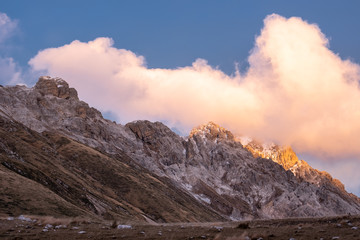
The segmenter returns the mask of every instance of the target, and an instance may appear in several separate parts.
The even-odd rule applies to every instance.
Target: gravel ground
[[[327,240],[344,239],[348,240],[355,239],[360,240],[360,216],[352,216],[317,218],[269,220],[261,220],[242,222],[200,223],[183,223],[155,225],[127,224],[104,222],[78,221],[64,220],[56,222],[48,223],[42,220],[20,216],[15,218],[8,217],[0,220],[0,239],[106,239],[162,239],[166,240],[177,239],[225,239],[229,240],[242,239],[251,239],[262,240],[272,239],[281,240],[319,239]]]

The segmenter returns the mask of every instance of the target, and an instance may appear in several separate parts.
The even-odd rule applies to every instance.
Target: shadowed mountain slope
[[[201,221],[222,220],[220,216],[202,205],[185,192],[175,186],[169,180],[159,178],[136,164],[125,154],[120,152],[116,155],[110,156],[59,134],[46,131],[40,134],[27,128],[13,120],[0,116],[0,172],[1,176],[0,207],[0,212],[12,215],[27,214],[60,216],[78,216],[137,221],[144,221],[148,219],[158,222]]]

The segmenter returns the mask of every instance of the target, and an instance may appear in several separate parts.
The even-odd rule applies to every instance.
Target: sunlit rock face
[[[273,143],[261,143],[252,139],[249,137],[240,137],[236,139],[243,143],[243,146],[247,149],[252,153],[254,157],[259,157],[269,159],[283,166],[284,170],[290,170],[296,177],[300,181],[305,181],[314,184],[318,186],[329,185],[329,184],[335,186],[339,189],[344,191],[344,185],[338,180],[332,178],[330,174],[324,171],[320,171],[312,168],[307,162],[303,160],[299,160],[295,153],[291,147],[282,147]]]
[[[291,147],[281,147],[273,143],[269,143],[263,144],[256,142],[258,141],[252,140],[247,143],[244,141],[239,140],[242,142],[244,147],[252,153],[254,157],[259,157],[273,160],[274,162],[278,163],[283,166],[285,170],[288,170],[295,165],[299,161],[298,158],[294,152]]]
[[[104,119],[99,111],[80,101],[65,81],[57,78],[42,77],[32,89],[21,86],[0,88],[0,112],[9,116],[38,132],[49,131],[59,132],[73,139],[112,156],[125,153],[129,158],[132,166],[136,168],[140,166],[163,178],[167,179],[190,195],[203,206],[227,219],[237,220],[244,219],[323,216],[360,213],[360,202],[357,197],[346,192],[340,182],[331,178],[330,174],[313,169],[304,161],[300,161],[290,147],[282,147],[272,144],[257,143],[250,138],[236,137],[231,132],[212,122],[194,128],[187,137],[180,137],[160,122],[140,121],[130,122],[124,126]]]
[[[212,122],[207,123],[209,124],[205,124],[193,129],[190,133],[189,137],[199,136],[203,138],[204,139],[206,138],[210,140],[218,140],[216,139],[225,140],[234,140],[234,138],[233,134],[229,131],[216,124]]]

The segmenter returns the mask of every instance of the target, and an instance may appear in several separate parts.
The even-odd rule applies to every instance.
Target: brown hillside
[[[168,180],[159,178],[136,164],[125,154],[118,154],[112,157],[56,133],[44,132],[40,134],[4,117],[0,117],[0,157],[1,165],[0,172],[1,176],[0,211],[10,215],[28,214],[35,215],[70,216],[96,216],[107,219],[119,219],[129,221],[143,221],[147,218],[157,222],[177,222],[222,220],[220,216],[206,208],[189,195],[176,187]]]

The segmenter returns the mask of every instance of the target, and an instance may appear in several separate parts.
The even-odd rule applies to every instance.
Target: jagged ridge
[[[15,119],[38,133],[47,132],[61,134],[95,149],[112,158],[126,155],[127,163],[131,168],[141,169],[143,167],[160,177],[161,181],[167,181],[190,195],[192,199],[210,212],[215,211],[224,218],[233,219],[270,218],[337,215],[350,213],[357,215],[360,211],[360,203],[357,197],[346,192],[341,184],[332,179],[330,175],[317,171],[298,159],[291,149],[281,152],[273,152],[270,160],[261,155],[253,157],[254,150],[244,147],[231,132],[211,122],[194,129],[186,139],[175,134],[167,127],[160,122],[138,121],[123,126],[104,119],[99,111],[78,100],[75,94],[63,80],[47,78],[41,78],[36,86],[31,89],[22,86],[0,88],[0,115],[8,119]],[[141,202],[146,205],[146,201]]]

